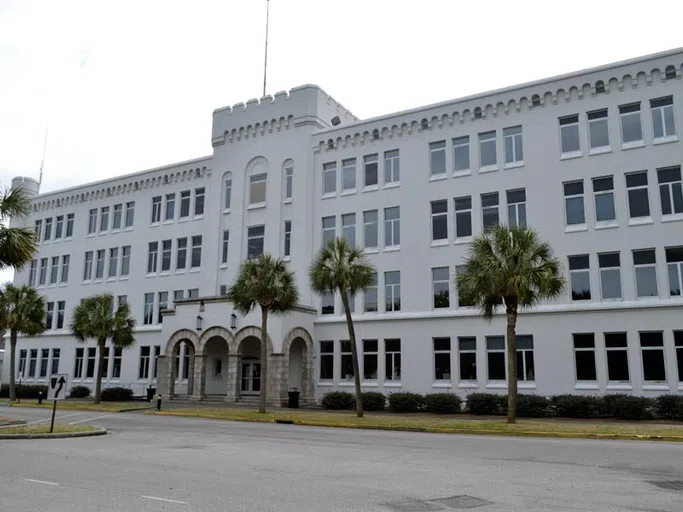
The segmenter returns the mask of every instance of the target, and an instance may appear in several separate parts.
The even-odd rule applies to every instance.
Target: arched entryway
[[[193,394],[194,374],[195,345],[189,337],[178,337],[177,341],[172,338],[169,342],[166,353],[169,358],[170,368],[169,393],[171,397],[181,395],[185,395],[189,396]]]
[[[225,396],[227,391],[229,360],[228,362],[229,348],[227,340],[220,336],[216,335],[209,338],[203,346],[204,366],[204,394],[208,397],[212,397]]]
[[[241,356],[240,361],[238,390],[240,397],[251,396],[259,396],[261,388],[261,356],[260,339],[254,336],[248,336],[239,343],[238,351]]]
[[[284,404],[287,394],[287,392],[295,388],[300,392],[300,401],[306,403],[314,400],[313,374],[312,367],[313,343],[311,336],[305,329],[298,327],[291,330],[287,335],[283,343],[284,366],[283,383],[281,397]]]

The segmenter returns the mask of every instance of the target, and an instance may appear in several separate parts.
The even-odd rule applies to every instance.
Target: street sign
[[[50,400],[62,400],[66,398],[66,394],[68,378],[68,374],[58,374],[52,376],[49,381],[47,399]]]

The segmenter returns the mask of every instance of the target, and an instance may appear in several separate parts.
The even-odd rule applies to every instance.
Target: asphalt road
[[[487,437],[334,429],[148,416],[138,413],[111,414],[65,411],[57,421],[91,423],[110,429],[109,435],[82,439],[0,441],[0,512],[183,512],[187,511],[358,512],[419,512],[464,510],[465,505],[475,512],[578,511],[605,512],[613,511],[680,512],[683,508],[683,445],[665,443]],[[49,411],[0,407],[0,416],[49,422]],[[681,491],[660,488],[651,482],[679,482]],[[438,500],[455,496],[469,496],[448,502]]]

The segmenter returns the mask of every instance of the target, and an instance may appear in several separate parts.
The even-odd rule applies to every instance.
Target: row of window
[[[622,149],[643,146],[643,130],[641,116],[641,102],[637,102],[618,106]],[[673,96],[649,100],[652,120],[652,128],[654,141],[671,139],[676,136],[673,105]],[[611,146],[608,123],[608,108],[591,111],[586,114],[587,121],[589,154],[603,153],[611,151]],[[559,118],[561,150],[563,157],[581,156],[582,152],[579,126],[580,122],[579,113]]]
[[[359,348],[359,357],[360,371],[365,381],[401,382],[401,339],[383,339],[381,345],[378,339],[362,340],[362,344]],[[339,345],[338,373],[335,377],[335,345],[333,341],[320,341],[320,347],[319,376],[321,381],[340,380],[351,381],[354,377],[352,358],[351,343],[347,340],[340,340]],[[380,367],[380,360],[384,363],[383,368]]]
[[[148,275],[160,272],[170,272],[172,266],[173,244],[173,240],[170,239],[159,242],[148,242],[148,248],[147,271]],[[185,270],[188,265],[188,236],[176,239],[176,250],[175,267],[176,271]],[[203,235],[196,235],[189,238],[191,244],[190,248],[189,269],[195,269],[201,266]]]
[[[48,242],[52,240],[70,239],[73,235],[74,223],[75,217],[73,213],[65,215],[59,215],[54,218],[54,237],[53,234],[53,218],[39,219],[35,221],[35,235],[37,242]]]
[[[143,325],[161,324],[163,320],[162,312],[169,307],[169,291],[156,292],[158,293],[150,292],[144,294],[143,307]],[[183,300],[186,297],[185,290],[173,290],[173,301]],[[193,299],[199,297],[199,288],[187,289],[187,298]]]
[[[132,228],[134,223],[135,211],[135,201],[125,202],[125,213],[123,203],[113,205],[113,207],[107,206],[90,209],[88,219],[87,234],[104,233],[110,231],[116,231],[125,228]],[[112,221],[110,225],[110,214],[111,212]]]
[[[106,270],[106,279],[114,279],[118,277],[127,277],[130,271],[131,251],[131,246],[124,246],[107,249],[103,249],[85,252],[84,261],[83,281],[101,280],[105,278],[105,268]]]
[[[400,248],[401,239],[400,234],[400,206],[384,208],[384,249],[393,250]],[[370,210],[363,212],[363,246],[367,249],[377,249],[379,242],[379,210]],[[356,245],[356,213],[341,214],[341,236],[347,239],[351,245]],[[322,217],[322,246],[337,237],[336,216]]]
[[[401,271],[388,271],[383,273],[384,281],[384,312],[395,312],[401,310]],[[372,284],[363,293],[363,312],[377,312],[379,303],[378,292],[377,273],[374,272]],[[321,313],[324,315],[331,315],[335,314],[335,305],[337,294],[331,293],[327,293],[322,296],[321,307]],[[351,312],[355,312],[355,296],[349,296],[349,308]]]
[[[42,258],[39,260],[35,259],[31,260],[29,271],[29,285],[33,287],[49,285],[63,284],[68,283],[70,259],[70,255],[61,255],[61,265],[60,262],[60,256],[54,256],[50,258]]]
[[[151,212],[151,225],[161,224],[162,220],[170,222],[176,220],[176,193],[170,193],[163,196],[160,195],[152,197]],[[178,220],[189,218],[191,209],[192,190],[186,190],[179,193],[179,197],[180,204],[178,210]],[[205,205],[205,188],[201,187],[194,189],[194,207],[193,214],[195,217],[204,215]],[[162,209],[162,198],[164,201]]]
[[[19,379],[46,379],[48,375],[54,375],[59,373],[59,366],[61,350],[57,348],[50,349],[46,348],[36,349],[23,349],[19,351],[18,366],[18,370],[17,374]]]
[[[683,185],[680,166],[665,167],[656,170],[657,174],[662,220],[677,219],[683,214]],[[648,171],[640,171],[625,174],[625,181],[629,222],[637,224],[652,222],[652,217],[650,203],[650,194],[648,182]],[[614,177],[610,175],[593,178],[592,183],[596,227],[617,226],[617,209],[615,200]],[[569,230],[583,230],[586,226],[584,179],[563,183],[566,224]]]
[[[260,207],[265,205],[267,196],[267,172],[249,175],[249,189],[248,206],[253,207]],[[293,192],[293,175],[294,169],[292,165],[284,167],[284,176],[283,199],[283,203],[291,203]],[[232,180],[232,174],[228,172],[224,177],[223,188],[223,209],[224,213],[229,213],[231,209],[233,181]]]
[[[334,196],[339,188],[343,195],[355,193],[357,189],[357,158],[348,158],[341,161],[341,173],[337,172],[337,162],[328,162],[323,164],[322,193],[324,197]],[[380,157],[378,153],[363,156],[362,187],[364,191],[378,189],[380,181]],[[398,186],[400,182],[400,168],[399,149],[383,152],[383,187]]]

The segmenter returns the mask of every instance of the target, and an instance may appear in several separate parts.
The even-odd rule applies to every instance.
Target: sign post
[[[65,399],[68,379],[68,374],[59,374],[51,376],[48,387],[47,399],[53,401],[53,405],[50,430],[50,433],[53,433],[57,401]]]

